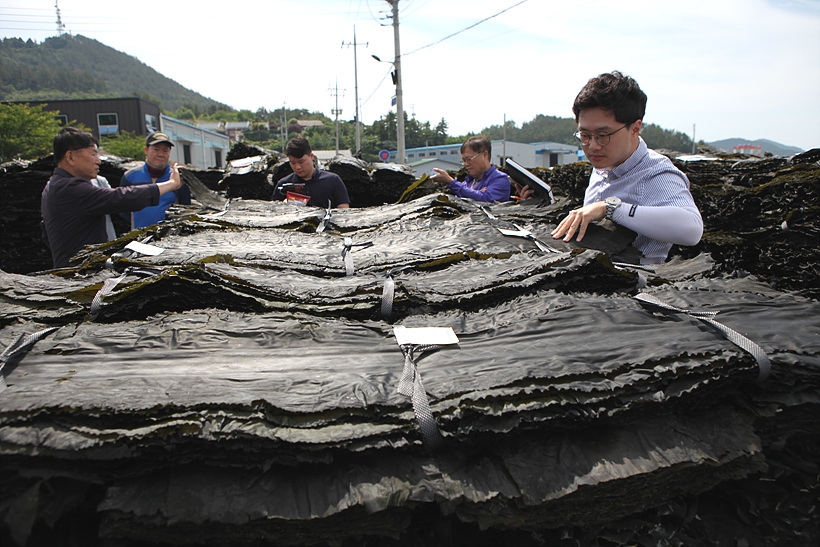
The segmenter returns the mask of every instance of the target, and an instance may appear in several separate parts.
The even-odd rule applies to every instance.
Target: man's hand
[[[517,181],[513,181],[517,193],[519,197],[522,201],[530,199],[535,196],[535,190],[528,185],[521,186]]]
[[[569,215],[558,224],[551,234],[555,240],[563,237],[563,242],[569,242],[577,232],[576,241],[580,242],[583,238],[590,223],[604,218],[606,213],[606,207],[605,202],[599,201],[583,207],[570,211]]]
[[[180,164],[174,162],[171,167],[171,176],[169,181],[158,183],[157,186],[161,195],[171,191],[175,191],[181,187],[183,183],[179,170]]]
[[[449,184],[453,179],[446,171],[438,168],[433,168],[432,171],[433,173],[428,177],[435,182],[443,184]]]

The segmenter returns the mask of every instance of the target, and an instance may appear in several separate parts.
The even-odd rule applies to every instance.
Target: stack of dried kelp
[[[80,252],[69,269],[25,275],[0,271],[0,339],[6,388],[0,391],[0,536],[4,544],[277,545],[636,545],[814,544],[820,537],[816,513],[820,452],[820,328],[816,293],[785,290],[705,254],[681,248],[670,262],[651,269],[618,266],[635,234],[606,223],[591,228],[582,246],[552,240],[549,234],[557,219],[582,198],[575,189],[561,190],[560,180],[581,182],[586,168],[580,164],[541,173],[556,191],[557,203],[480,204],[437,193],[379,207],[331,211],[260,200],[232,200],[224,210],[192,209],[167,222]],[[782,210],[757,217],[773,223],[801,191],[782,171],[820,174],[817,165],[790,162],[746,192],[727,184],[735,200],[750,200],[754,189]],[[398,346],[394,328],[450,327],[459,343]],[[736,248],[792,240],[755,238],[748,223],[734,233]],[[156,256],[125,247],[150,237]],[[816,270],[801,270],[803,288],[817,286]],[[794,222],[778,238],[802,237],[804,225]],[[710,207],[704,207],[708,238],[716,234]],[[804,206],[817,209],[816,188]]]
[[[817,243],[820,239],[820,152],[816,149],[790,158],[738,159],[717,159],[709,161],[687,162],[675,161],[687,173],[692,183],[693,194],[705,221],[705,235],[697,248],[680,250],[685,257],[698,252],[710,252],[722,272],[749,272],[779,288],[799,292],[820,299],[820,247]]]

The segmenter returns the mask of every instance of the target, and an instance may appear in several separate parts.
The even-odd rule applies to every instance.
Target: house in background
[[[44,105],[44,111],[55,111],[60,113],[56,116],[63,126],[73,122],[77,122],[89,128],[98,140],[105,135],[114,135],[124,131],[143,136],[160,129],[160,110],[159,106],[147,100],[135,97],[124,98],[29,101],[23,101],[22,103],[32,105]]]
[[[235,143],[243,140],[245,131],[249,130],[251,122],[249,121],[235,122],[201,122],[195,126],[203,129],[228,136],[231,142]]]
[[[166,133],[175,145],[171,151],[170,161],[181,163],[197,168],[223,168],[231,145],[230,138],[226,135],[214,132],[165,115],[161,115],[161,123],[162,131]]]

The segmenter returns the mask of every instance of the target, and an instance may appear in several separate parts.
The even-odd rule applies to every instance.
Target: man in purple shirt
[[[491,162],[492,147],[490,139],[483,135],[471,137],[461,145],[462,163],[465,167],[468,174],[463,182],[453,178],[443,169],[433,168],[434,173],[430,178],[436,182],[447,183],[450,190],[457,196],[484,202],[504,202],[510,200],[511,188],[509,177],[504,173],[498,170]]]
[[[57,166],[42,193],[41,211],[46,239],[52,255],[54,268],[68,267],[70,258],[86,245],[102,243],[108,241],[105,215],[138,210],[158,203],[160,196],[178,189],[182,184],[177,165],[173,165],[171,179],[166,182],[114,189],[98,187],[91,182],[99,173],[100,158],[96,139],[90,133],[66,126],[55,137],[53,142],[54,160]]]
[[[654,264],[664,262],[672,245],[696,245],[704,232],[702,218],[690,192],[688,179],[668,158],[648,148],[640,135],[647,98],[634,79],[616,71],[592,78],[579,93],[572,105],[579,131],[575,135],[593,167],[583,206],[570,212],[552,232],[553,237],[569,241],[577,234],[576,240],[581,242],[589,224],[606,218],[637,233],[633,245],[642,255],[641,264]]]

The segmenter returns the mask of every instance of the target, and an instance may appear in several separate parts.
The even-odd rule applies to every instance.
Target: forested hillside
[[[136,58],[109,47],[95,40],[80,35],[72,36],[50,37],[40,44],[15,38],[6,38],[0,41],[0,100],[11,101],[139,96],[156,103],[165,111],[172,111],[187,106],[202,113],[228,107],[188,89],[159,73]]]

